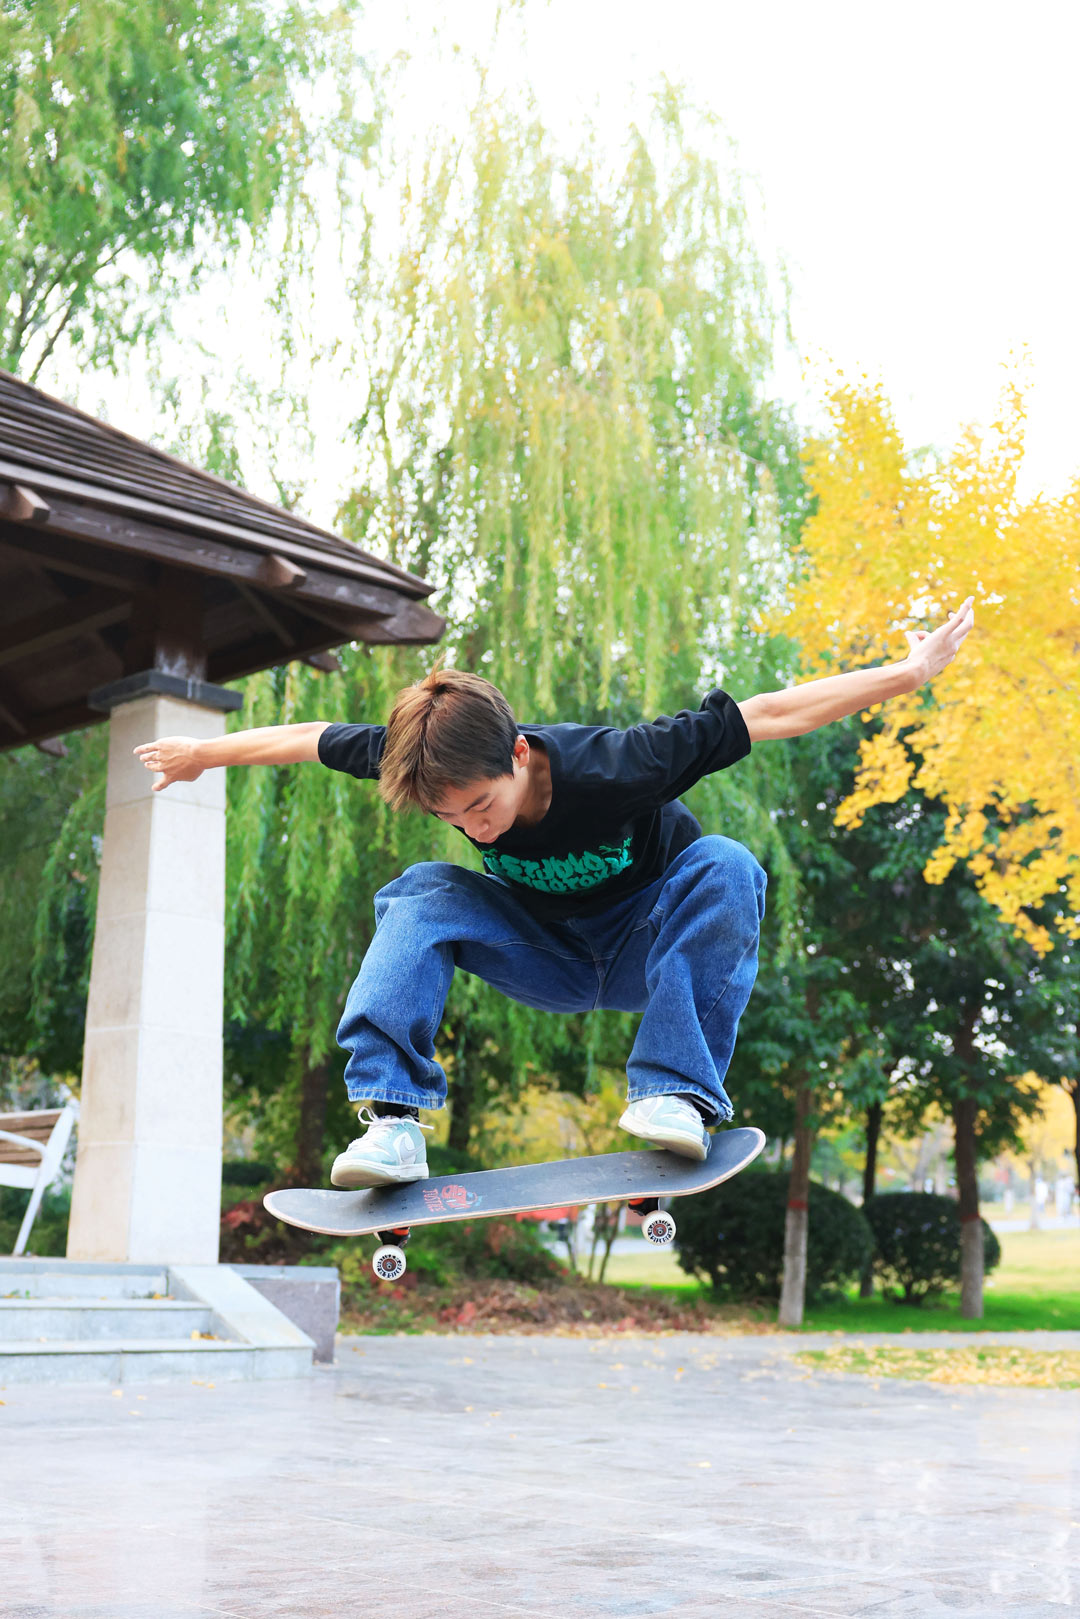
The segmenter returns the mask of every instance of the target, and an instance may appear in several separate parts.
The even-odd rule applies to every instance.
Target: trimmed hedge
[[[782,1278],[785,1222],[790,1177],[787,1171],[762,1169],[745,1173],[708,1192],[678,1200],[673,1209],[677,1225],[678,1262],[685,1271],[707,1279],[719,1295],[742,1301],[779,1298]],[[812,1181],[810,1190],[806,1288],[808,1301],[859,1278],[874,1249],[871,1231],[860,1211],[840,1194]]]
[[[899,1303],[919,1304],[959,1284],[961,1263],[961,1222],[956,1200],[935,1193],[887,1192],[870,1198],[863,1211],[873,1232],[875,1245],[873,1269],[882,1281],[884,1295]],[[984,1270],[987,1274],[1000,1262],[1001,1250],[998,1238],[983,1219]]]

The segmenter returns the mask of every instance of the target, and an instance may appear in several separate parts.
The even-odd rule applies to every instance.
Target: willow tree
[[[301,106],[305,84],[350,84],[350,17],[354,0],[339,0],[328,8],[307,0],[9,0],[0,10],[0,364],[35,380],[62,338],[73,341],[83,364],[111,365],[117,343],[134,341],[164,315],[170,293],[227,259],[232,250],[262,233],[278,207],[293,209],[301,197],[309,166],[328,151],[359,151],[368,137],[347,95],[321,99],[318,116]]]
[[[175,288],[188,288],[275,229],[283,266],[293,263],[311,175],[320,164],[341,167],[366,148],[373,131],[357,114],[362,77],[351,44],[351,0],[8,0],[0,8],[0,365],[34,379],[66,349],[77,361],[68,383],[100,366],[118,370],[124,347],[141,337],[152,361]],[[0,763],[0,899],[6,917],[0,949],[0,1053],[35,1057],[50,1073],[78,1074],[104,806],[105,732],[71,738],[66,758],[46,758],[31,748],[7,754]]]
[[[444,656],[497,682],[522,720],[623,723],[692,705],[720,681],[740,696],[773,684],[785,650],[758,633],[783,584],[787,543],[800,514],[801,477],[790,425],[767,396],[766,382],[779,325],[736,178],[694,144],[688,109],[665,93],[649,129],[634,129],[613,172],[590,141],[574,156],[563,155],[532,109],[480,101],[460,142],[434,141],[413,170],[389,142],[380,155],[388,180],[407,174],[389,257],[374,234],[354,274],[357,478],[339,514],[344,533],[437,583],[439,609],[449,617]],[[231,788],[231,978],[234,1007],[289,1028],[295,1090],[324,1066],[347,985],[370,936],[371,892],[408,862],[429,857],[476,863],[468,843],[430,818],[389,818],[372,786],[304,767],[278,777],[267,771],[238,772]],[[472,1103],[538,1069],[584,1084],[591,1062],[625,1062],[634,1024],[611,1013],[582,1020],[545,1017],[462,979],[455,984],[437,1047],[452,1076],[453,1139],[466,1141]],[[252,679],[241,726],[294,717],[383,721],[396,688],[419,675],[431,657],[377,651],[346,654],[344,674],[324,679],[299,670]],[[746,839],[779,879],[772,898],[790,904],[790,867],[768,808],[782,788],[783,756],[765,749],[734,771],[699,784],[691,801],[706,827]],[[710,152],[722,145],[715,124],[697,125]]]

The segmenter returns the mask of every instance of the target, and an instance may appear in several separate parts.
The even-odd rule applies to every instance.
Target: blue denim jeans
[[[552,1012],[577,1013],[599,1008],[643,1013],[627,1066],[629,1100],[674,1093],[697,1096],[718,1121],[730,1120],[733,1110],[723,1084],[738,1024],[756,977],[759,925],[764,914],[765,872],[745,846],[721,836],[705,836],[682,851],[658,880],[596,916],[539,922],[520,904],[511,885],[496,877],[442,862],[416,864],[375,894],[376,931],[348,997],[336,1038],[349,1055],[345,1076],[349,1099],[441,1108],[446,1100],[446,1078],[434,1055],[434,1042],[455,968],[478,977],[522,1004]]]

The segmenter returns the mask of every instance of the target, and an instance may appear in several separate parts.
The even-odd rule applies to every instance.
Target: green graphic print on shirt
[[[571,854],[561,858],[548,857],[541,861],[490,851],[483,852],[484,865],[489,872],[510,881],[549,893],[566,893],[593,888],[622,872],[632,863],[631,848],[632,837],[628,836],[621,844],[601,844],[597,850]]]

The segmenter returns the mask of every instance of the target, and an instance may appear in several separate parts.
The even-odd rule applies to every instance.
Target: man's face
[[[512,775],[476,781],[463,788],[448,789],[435,812],[440,819],[463,830],[467,836],[482,844],[492,843],[513,825],[528,794],[529,786],[528,766],[529,746],[525,738],[518,736],[514,751]]]

